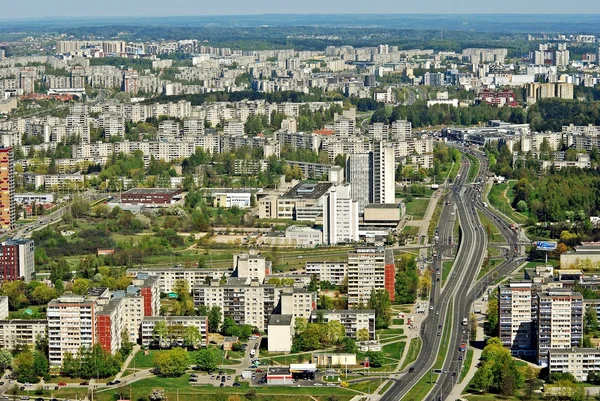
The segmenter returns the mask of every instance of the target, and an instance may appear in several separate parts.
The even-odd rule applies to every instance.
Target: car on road
[[[67,386],[67,383],[63,382],[60,382],[57,384],[59,387],[63,386]]]
[[[429,309],[432,310],[434,309],[434,307],[432,304]]]
[[[86,381],[80,383],[81,386],[86,386],[90,384]]]
[[[323,386],[323,384],[321,383],[316,382],[315,384],[314,382],[314,386]]]
[[[438,315],[439,315],[439,311],[436,311],[435,314]]]
[[[462,355],[459,355],[458,358],[459,361],[463,360],[463,359]]]
[[[414,371],[414,367],[410,367],[408,371],[408,373],[413,373]]]
[[[120,380],[116,380],[112,383],[116,384],[120,384],[122,382]]]

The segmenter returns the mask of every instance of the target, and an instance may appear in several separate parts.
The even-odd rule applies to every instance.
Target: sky
[[[318,13],[322,14],[349,13],[395,13],[399,14],[410,13],[468,13],[472,14],[487,13],[600,13],[600,1],[596,0],[534,0],[428,0],[424,2],[407,0],[282,0],[224,0],[218,1],[204,0],[29,0],[0,0],[0,19],[86,16],[91,17],[122,16],[169,16],[271,14],[305,14]]]

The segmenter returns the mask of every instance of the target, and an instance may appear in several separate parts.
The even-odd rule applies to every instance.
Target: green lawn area
[[[377,378],[375,378],[358,382],[350,383],[349,388],[368,394],[372,394],[385,380],[381,380],[381,376]]]
[[[414,362],[417,358],[421,349],[422,344],[422,340],[419,338],[413,338],[410,342],[408,352],[404,361],[400,369],[403,370],[409,365]]]
[[[503,195],[507,192],[509,183],[505,183],[499,184],[493,184],[488,193],[487,198],[492,205],[503,213],[509,217],[515,222],[519,224],[524,224],[528,221],[528,216],[517,212],[513,209],[507,198]]]
[[[377,330],[376,334],[385,336],[394,335],[403,335],[404,333],[404,329],[402,328],[395,328],[391,329],[383,329]]]
[[[129,386],[124,386],[118,390],[113,388],[96,392],[94,398],[99,401],[114,401],[115,397],[121,392],[128,396],[131,389],[132,400],[147,399],[148,394],[156,387],[164,388],[168,399],[176,400],[178,394],[181,400],[190,401],[203,401],[215,399],[215,394],[223,394],[228,395],[235,394],[242,395],[249,391],[247,385],[240,387],[233,387],[193,386],[188,383],[189,375],[185,374],[177,378],[165,378],[153,377],[134,382]],[[347,401],[354,396],[356,392],[337,387],[263,387],[255,387],[258,395],[257,400],[265,400],[264,396],[280,396],[286,400],[308,401],[310,395],[325,401],[329,395],[334,395],[340,400]]]
[[[438,224],[441,214],[444,203],[443,204],[443,199],[439,199],[437,203],[433,214],[428,228],[428,237],[432,237]]]
[[[9,312],[9,319],[45,319],[46,315],[45,310],[43,313],[40,306],[36,306],[32,305],[18,310]],[[25,311],[30,311],[30,313]]]
[[[477,210],[478,215],[482,225],[484,229],[488,236],[488,240],[491,242],[502,242],[506,239],[501,235],[499,230],[487,216],[481,211]]]
[[[427,395],[437,380],[438,374],[425,374],[409,392],[403,397],[401,401],[410,401],[425,400],[426,395]]]
[[[157,354],[162,352],[166,352],[166,350],[149,350],[147,355],[144,354],[146,353],[142,350],[136,353],[131,362],[126,368],[139,370],[140,369],[145,369],[154,367],[154,358]],[[196,356],[199,351],[188,351],[189,357],[190,355],[191,364],[195,364]],[[222,358],[223,352],[221,349],[213,348],[220,353],[219,354]],[[225,365],[230,364],[238,363],[237,361],[232,363],[226,363],[232,361],[223,360]]]
[[[389,357],[395,359],[399,361],[402,357],[406,344],[403,340],[399,342],[391,343],[392,344],[385,345],[382,347],[382,351]]]
[[[503,262],[503,260],[497,259],[490,259],[485,262],[485,260],[483,265],[482,265],[477,277],[477,281],[478,280],[486,274],[491,270],[492,270],[499,264]]]
[[[414,220],[422,220],[427,209],[428,204],[430,199],[422,198],[415,198],[410,202],[406,202],[406,214],[412,215]]]
[[[51,390],[44,390],[41,394],[36,389],[34,385],[31,390],[27,391],[22,391],[18,390],[16,394],[20,396],[24,395],[32,397],[30,398],[39,397],[46,397],[50,398],[57,397],[68,399],[82,399],[86,396],[88,392],[88,386],[76,387],[62,387],[55,391],[53,386]]]
[[[497,257],[501,256],[502,253],[500,249],[495,247],[489,247],[487,248],[488,256],[493,257]]]
[[[443,366],[449,346],[452,328],[452,323],[453,301],[448,306],[442,334],[442,341],[439,349],[437,358],[435,363],[433,369],[439,369],[443,368]]]
[[[448,277],[452,269],[453,263],[455,262],[451,261],[445,261],[443,262],[442,275],[442,280],[443,284],[444,284]]]
[[[403,234],[410,236],[414,236],[418,235],[419,227],[417,226],[409,226],[407,225],[403,228],[402,233]]]
[[[471,365],[473,357],[473,350],[471,349],[467,349],[466,356],[465,354],[463,368],[459,378],[458,383],[461,383],[467,374]]]
[[[457,214],[453,228],[453,241],[454,243],[458,243],[459,242],[460,232],[460,220]]]
[[[391,387],[394,382],[393,381],[389,381],[379,390],[378,394],[383,394]]]
[[[403,319],[397,318],[399,319],[392,319],[392,325],[404,325],[404,319]]]
[[[479,168],[480,164],[479,159],[471,155],[467,154],[466,155],[466,156],[470,161],[471,162],[467,178],[467,183],[472,183],[477,175]]]

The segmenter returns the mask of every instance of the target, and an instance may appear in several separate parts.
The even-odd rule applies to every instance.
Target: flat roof
[[[323,195],[329,191],[333,184],[329,182],[322,182],[314,183],[304,182],[298,184],[291,189],[286,193],[279,198],[282,199],[320,199]]]
[[[293,319],[293,315],[280,315],[272,314],[269,319],[268,324],[270,326],[291,326],[292,324]]]
[[[374,204],[368,204],[365,206],[365,210],[366,208],[373,209],[398,209],[400,208],[400,204],[388,204],[382,203],[378,204],[372,203]]]
[[[162,188],[136,188],[126,191],[121,195],[176,195],[182,192],[180,189]]]

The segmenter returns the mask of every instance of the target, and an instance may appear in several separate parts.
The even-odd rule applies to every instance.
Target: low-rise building
[[[550,350],[548,358],[549,362],[549,373],[569,373],[573,375],[577,381],[586,381],[588,378],[588,374],[592,372],[596,373],[600,371],[600,348],[573,348],[561,350],[563,349]]]
[[[127,191],[121,194],[121,203],[126,204],[135,204],[158,205],[171,205],[181,199],[181,189],[155,188],[136,188]]]
[[[369,339],[375,339],[375,310],[318,310],[320,311],[315,311],[311,314],[310,321],[315,322],[321,318],[324,323],[335,320],[343,324],[346,330],[346,334],[348,337],[356,339],[356,334],[360,329],[365,328],[369,331]]]
[[[213,189],[209,191],[213,200],[213,207],[229,208],[233,207],[237,207],[241,209],[245,209],[252,206],[252,191],[248,189]]]
[[[290,352],[291,350],[294,331],[294,316],[285,314],[279,315],[274,314],[270,316],[267,333],[268,335],[268,352]]]
[[[47,320],[30,320],[14,319],[12,320],[0,320],[0,348],[7,350],[23,349],[25,347],[34,348],[37,340],[45,338],[47,334],[48,326]]]
[[[347,262],[306,262],[305,269],[307,275],[316,275],[320,282],[326,281],[337,286],[342,285],[347,274],[348,264]]]
[[[352,366],[357,365],[356,354],[346,353],[320,353],[313,355],[313,361],[317,366],[330,367],[335,367]]]
[[[396,204],[367,204],[364,209],[363,222],[365,225],[386,226],[396,227],[405,213],[405,207],[404,203],[400,203]]]
[[[143,318],[141,332],[141,345],[148,346],[160,340],[154,333],[154,327],[159,322],[165,322],[167,327],[172,327],[176,326],[181,327],[184,329],[191,326],[197,328],[201,337],[198,345],[205,346],[208,344],[208,317],[204,316],[152,316]],[[172,340],[176,343],[171,345],[184,346],[184,335],[185,331],[182,332]],[[164,341],[167,339],[161,339]]]

